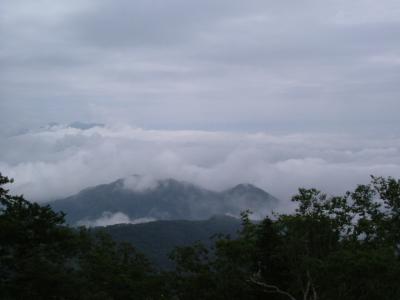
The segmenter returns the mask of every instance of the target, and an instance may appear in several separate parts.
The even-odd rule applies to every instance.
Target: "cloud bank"
[[[64,197],[76,193],[86,187],[109,182],[136,174],[144,176],[139,181],[133,177],[127,181],[130,188],[139,190],[149,188],[157,179],[170,178],[188,181],[213,190],[222,190],[240,183],[253,183],[286,202],[296,192],[298,187],[317,187],[329,193],[341,193],[348,189],[352,189],[356,184],[369,182],[369,174],[400,177],[400,138],[391,136],[376,138],[365,136],[322,134],[301,134],[281,135],[265,133],[234,133],[230,132],[146,130],[129,126],[107,126],[82,129],[59,125],[0,139],[0,172],[15,179],[15,183],[10,187],[14,193],[23,194],[29,199],[41,202]]]

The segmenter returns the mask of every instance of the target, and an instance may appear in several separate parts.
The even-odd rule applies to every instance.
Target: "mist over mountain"
[[[190,183],[171,179],[151,180],[138,176],[133,176],[126,179],[119,179],[111,183],[87,188],[75,195],[49,203],[55,210],[66,212],[66,219],[69,224],[94,226],[109,225],[119,223],[137,223],[155,220],[171,220],[175,219],[196,220],[207,219],[214,215],[226,215],[239,216],[242,211],[249,209],[255,212],[253,217],[262,218],[278,205],[278,200],[267,192],[250,184],[240,184],[232,188],[219,192],[209,190]]]
[[[15,183],[9,187],[14,194],[22,194],[32,201],[41,203],[70,196],[76,194],[84,188],[114,181],[117,178],[126,178],[134,173],[147,175],[156,178],[172,178],[182,181],[188,181],[211,190],[224,190],[243,182],[251,183],[277,196],[280,200],[280,210],[289,211],[293,208],[289,200],[299,187],[319,187],[331,194],[340,194],[357,184],[368,182],[370,174],[381,175],[400,176],[400,139],[383,135],[379,137],[329,134],[276,134],[265,132],[228,132],[185,130],[153,130],[125,125],[107,124],[103,127],[95,126],[88,129],[71,128],[70,123],[60,124],[37,129],[31,128],[27,132],[0,139],[0,167],[3,173],[15,179]]]

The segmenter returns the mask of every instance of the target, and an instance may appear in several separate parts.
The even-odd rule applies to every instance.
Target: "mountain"
[[[95,127],[102,127],[106,126],[102,123],[90,123],[84,122],[76,121],[66,125],[69,127],[78,129],[85,130]]]
[[[172,262],[167,257],[175,247],[191,245],[198,241],[210,246],[211,245],[212,237],[218,234],[229,235],[234,238],[239,230],[241,224],[239,219],[227,216],[215,216],[207,220],[196,221],[180,220],[167,220],[138,224],[121,224],[105,227],[95,228],[95,230],[103,229],[112,236],[114,240],[121,242],[129,242],[141,252],[145,254],[155,266],[165,269],[173,266]]]
[[[108,184],[104,184],[82,190],[77,194],[64,199],[57,200],[50,203],[54,210],[66,212],[66,221],[71,224],[90,224],[95,220],[101,220],[114,217],[118,214],[124,216],[123,221],[113,223],[136,223],[138,219],[155,220],[175,220],[179,219],[192,220],[206,219],[214,215],[228,215],[239,216],[242,211],[249,209],[254,212],[256,217],[264,217],[277,204],[278,200],[263,190],[250,184],[241,184],[227,190],[220,192],[211,191],[200,187],[193,184],[172,179],[158,180],[151,181],[139,176],[133,176],[126,179],[120,179]]]

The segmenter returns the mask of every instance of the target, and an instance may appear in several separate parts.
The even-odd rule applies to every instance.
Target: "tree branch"
[[[287,296],[288,298],[292,300],[297,300],[291,294],[287,292],[282,290],[278,287],[274,285],[272,285],[256,280],[253,275],[248,281],[256,285],[264,288],[266,293],[276,293]]]

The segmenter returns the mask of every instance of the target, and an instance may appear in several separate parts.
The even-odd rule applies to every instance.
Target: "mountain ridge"
[[[206,189],[191,183],[170,178],[159,180],[148,180],[138,176],[133,176],[123,179],[118,179],[110,183],[86,188],[76,194],[63,199],[56,200],[49,203],[51,207],[57,211],[62,211],[66,213],[66,219],[68,223],[76,225],[80,222],[89,221],[104,217],[104,213],[112,214],[121,213],[132,220],[144,218],[162,220],[175,220],[179,219],[194,220],[207,219],[214,215],[226,215],[239,216],[242,211],[249,209],[255,213],[257,217],[261,218],[271,211],[278,203],[277,199],[265,191],[251,184],[239,184],[233,187],[219,192]]]

